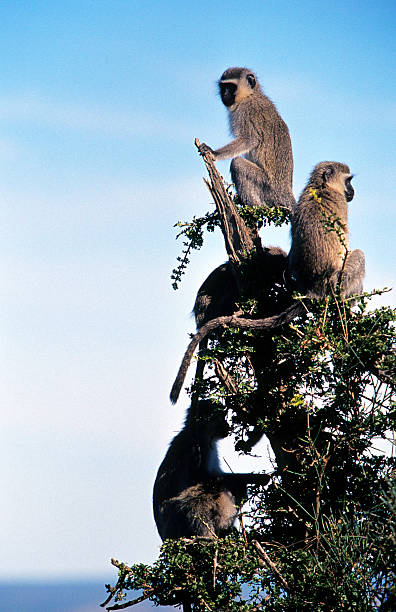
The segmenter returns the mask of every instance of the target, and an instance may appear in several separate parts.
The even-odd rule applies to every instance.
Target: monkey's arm
[[[254,148],[258,144],[251,138],[248,139],[243,137],[239,137],[234,140],[228,144],[216,150],[214,150],[210,147],[204,143],[200,144],[199,150],[201,154],[205,154],[209,153],[213,156],[216,161],[221,160],[232,158],[242,155]]]

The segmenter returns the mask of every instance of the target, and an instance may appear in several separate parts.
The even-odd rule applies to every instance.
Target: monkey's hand
[[[198,148],[199,153],[203,156],[206,156],[211,158],[215,161],[216,157],[214,150],[210,147],[204,143],[201,143]]]

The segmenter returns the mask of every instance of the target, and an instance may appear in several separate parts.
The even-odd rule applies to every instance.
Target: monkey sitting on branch
[[[218,149],[214,150],[203,142],[200,146],[199,152],[212,155],[215,161],[232,158],[230,170],[232,179],[242,204],[256,207],[265,205],[270,206],[285,207],[293,211],[295,204],[295,200],[292,192],[293,162],[292,146],[288,128],[270,99],[263,94],[255,74],[247,68],[234,67],[226,69],[219,81],[220,96],[228,111],[231,132],[236,137],[232,142]]]
[[[271,246],[262,248],[245,268],[243,278],[244,282],[243,295],[241,295],[241,283],[238,284],[230,261],[219,266],[209,275],[198,290],[193,310],[198,331],[208,322],[219,317],[230,316],[239,311],[238,302],[240,303],[244,296],[253,297],[257,300],[257,317],[270,316],[283,310],[291,304],[291,295],[284,281],[284,276],[287,271],[287,255],[281,248]],[[196,368],[195,381],[203,378],[205,363],[203,359],[198,359]],[[207,336],[199,343],[199,354],[205,351],[208,345],[209,336]],[[264,344],[270,354],[270,337]]]
[[[237,301],[242,297],[232,269],[232,264],[228,261],[213,270],[199,288],[193,308],[197,329],[201,328],[207,322],[217,317],[234,314],[237,309]],[[254,277],[255,288],[259,298],[267,303],[258,306],[260,311],[265,311],[265,316],[269,316],[280,310],[275,296],[270,295],[276,285],[282,285],[284,275],[287,270],[287,254],[279,247],[264,247],[256,256],[256,260],[249,265],[255,270],[249,274]]]
[[[153,497],[153,508],[155,520],[161,539],[200,536],[211,538],[225,534],[231,530],[238,513],[238,508],[246,496],[248,484],[266,485],[271,478],[266,474],[243,474],[225,473],[221,470],[217,450],[217,441],[226,437],[229,433],[229,427],[221,407],[208,400],[200,400],[195,409],[191,406],[188,410],[184,426],[172,441],[165,457],[159,468],[154,486]]]
[[[292,217],[291,228],[292,243],[289,255],[289,270],[299,292],[311,298],[321,298],[335,291],[336,287],[340,284],[341,296],[346,299],[353,294],[360,294],[363,290],[363,280],[365,272],[365,256],[361,250],[348,251],[348,203],[354,198],[354,190],[351,184],[352,177],[348,166],[342,163],[325,161],[318,164],[314,167],[308,182],[299,199]]]

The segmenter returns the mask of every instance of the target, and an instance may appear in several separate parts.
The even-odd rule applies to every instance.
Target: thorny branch
[[[268,567],[272,570],[279,580],[284,588],[289,592],[290,588],[288,584],[279,571],[275,564],[271,560],[270,558],[261,546],[257,540],[253,540],[253,544],[262,560],[263,560]]]

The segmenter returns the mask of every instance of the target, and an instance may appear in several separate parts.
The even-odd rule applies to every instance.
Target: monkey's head
[[[240,102],[248,96],[252,95],[255,91],[259,89],[257,78],[253,72],[246,68],[238,67],[227,68],[218,81],[220,94],[222,101],[227,108],[229,108]]]
[[[348,166],[339,162],[329,162],[325,161],[316,165],[311,175],[310,184],[319,189],[323,189],[325,187],[329,188],[344,196],[347,202],[350,202],[354,196],[354,190],[351,184],[351,181],[353,177]]]
[[[208,436],[214,440],[219,440],[228,436],[230,432],[230,428],[226,419],[226,416],[224,412],[224,407],[209,400],[200,400],[198,404],[196,421],[200,430],[205,430]]]

